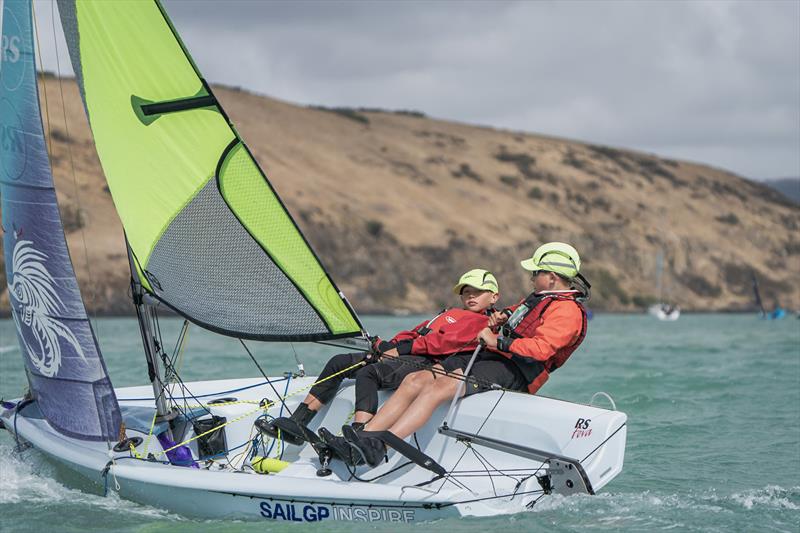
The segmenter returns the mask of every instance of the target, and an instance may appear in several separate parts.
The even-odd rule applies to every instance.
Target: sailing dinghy
[[[659,250],[656,257],[656,271],[657,291],[659,295],[659,302],[652,305],[647,309],[649,313],[662,321],[676,321],[680,316],[680,309],[677,305],[673,305],[665,302],[663,281],[664,261],[664,255],[662,250]]]
[[[83,101],[106,179],[125,231],[132,278],[132,303],[137,313],[150,385],[114,389],[79,291],[58,210],[39,106],[30,0],[6,0],[3,4],[0,97],[2,218],[6,269],[12,312],[30,388],[25,397],[2,403],[0,421],[21,448],[30,446],[109,491],[129,499],[192,517],[262,519],[302,522],[339,521],[416,521],[463,515],[488,515],[525,511],[546,494],[594,494],[621,472],[626,440],[626,415],[618,411],[503,390],[473,395],[435,413],[430,423],[373,470],[345,465],[321,445],[291,446],[258,433],[254,423],[293,411],[315,380],[301,373],[184,383],[179,379],[158,327],[159,309],[169,308],[186,319],[175,346],[181,346],[189,324],[245,341],[327,342],[353,350],[368,347],[367,331],[308,244],[190,58],[161,5],[154,1],[108,2],[58,0],[60,16]],[[354,410],[353,384],[348,383],[309,427],[338,427]]]

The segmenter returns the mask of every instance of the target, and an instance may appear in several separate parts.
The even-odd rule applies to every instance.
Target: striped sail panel
[[[57,203],[43,132],[36,79],[31,6],[29,0],[6,0],[3,4],[2,51],[0,66],[0,188],[5,266],[12,313],[32,392],[44,416],[53,427],[63,434],[85,440],[116,441],[121,420],[119,407],[93,332],[87,317],[69,255]]]
[[[77,0],[59,0],[59,11],[102,166],[145,288],[175,310],[202,326],[228,335],[267,340],[316,340],[359,335],[362,329],[357,318],[344,300],[204,82],[157,1],[92,2]]]

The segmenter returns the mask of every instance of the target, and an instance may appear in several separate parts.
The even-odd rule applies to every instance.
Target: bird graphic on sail
[[[47,255],[33,247],[33,242],[26,240],[18,240],[14,248],[12,264],[12,275],[9,285],[9,294],[13,300],[12,307],[14,321],[20,337],[24,342],[28,356],[34,367],[47,377],[55,377],[61,365],[62,353],[61,339],[67,342],[84,361],[86,359],[80,344],[74,334],[55,317],[63,307],[63,303],[54,287],[55,281],[45,265]],[[27,339],[33,336],[36,346],[31,346]]]

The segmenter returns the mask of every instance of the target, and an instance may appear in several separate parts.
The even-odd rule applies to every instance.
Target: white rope
[[[599,396],[605,397],[608,400],[612,407],[612,410],[616,411],[617,410],[615,402],[611,396],[607,392],[597,391],[592,397],[589,404],[590,406],[594,406],[595,399]]]

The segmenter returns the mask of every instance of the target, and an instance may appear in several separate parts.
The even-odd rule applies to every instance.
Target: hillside
[[[476,266],[490,269],[498,276],[506,304],[523,295],[530,286],[518,262],[543,241],[561,240],[573,243],[584,257],[584,272],[594,285],[592,308],[610,310],[635,310],[655,300],[656,251],[664,249],[670,298],[688,310],[745,310],[753,307],[749,272],[756,271],[767,306],[778,298],[785,307],[800,308],[800,208],[772,189],[717,168],[627,150],[543,136],[434,120],[411,113],[306,108],[230,88],[216,87],[217,96],[330,273],[359,312],[426,312],[454,302],[449,290],[459,273]],[[68,128],[64,125],[58,80],[49,76],[45,85],[51,122],[51,150],[62,215],[87,306],[100,313],[129,313],[128,272],[121,227],[105,185],[74,80],[63,80]],[[8,314],[8,297],[4,282],[0,312]]]
[[[764,184],[776,190],[797,204],[800,204],[800,177],[796,177],[792,178],[780,178],[765,180]]]

